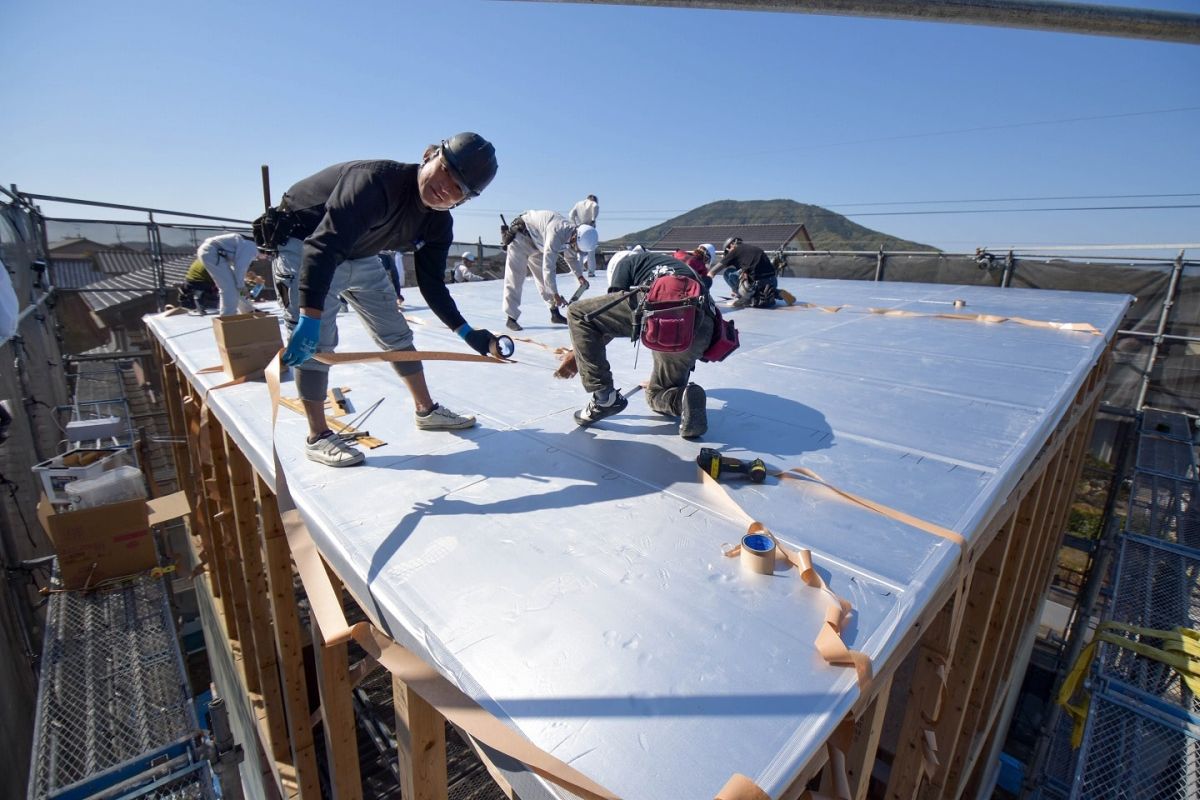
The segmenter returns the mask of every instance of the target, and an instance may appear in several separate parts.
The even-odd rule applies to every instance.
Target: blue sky
[[[181,4],[116,2],[8,3],[1,12],[9,72],[0,94],[7,121],[0,131],[0,180],[28,191],[247,218],[262,210],[259,164],[270,164],[275,200],[289,184],[333,162],[357,158],[418,159],[425,144],[460,130],[478,130],[497,145],[501,172],[485,194],[456,212],[456,239],[496,241],[498,216],[536,207],[566,211],[587,192],[599,195],[604,238],[637,230],[713,200],[787,198],[828,207],[869,227],[955,251],[989,246],[1200,242],[1200,209],[1071,212],[854,216],[878,212],[1079,206],[1200,204],[1200,46],[1019,30],[811,15],[473,0]],[[1190,197],[871,205],[936,201],[1190,193]],[[1200,1],[1124,4],[1200,14]]]

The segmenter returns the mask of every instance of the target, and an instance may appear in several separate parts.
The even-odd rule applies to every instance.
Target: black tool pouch
[[[523,233],[527,233],[527,227],[522,218],[518,216],[509,225],[501,227],[501,247],[505,248],[515,240],[516,236]]]
[[[252,225],[254,240],[258,248],[266,252],[273,253],[290,238],[297,223],[295,216],[290,212],[276,208],[269,208],[259,217],[253,221]]]

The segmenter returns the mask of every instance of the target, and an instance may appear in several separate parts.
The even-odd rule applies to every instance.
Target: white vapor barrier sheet
[[[741,331],[742,348],[721,364],[699,364],[693,379],[708,390],[709,431],[700,443],[682,440],[675,420],[652,412],[638,391],[625,412],[582,430],[571,416],[588,399],[578,382],[553,379],[554,353],[518,340],[514,365],[428,362],[424,369],[435,400],[480,420],[474,429],[453,433],[416,430],[411,397],[390,367],[379,363],[333,367],[330,386],[350,387],[351,418],[382,397],[383,404],[362,427],[388,444],[368,451],[365,466],[335,471],[304,458],[304,418],[282,408],[277,443],[293,494],[324,556],[379,625],[534,743],[625,798],[710,799],[735,771],[748,775],[774,797],[783,792],[860,695],[853,669],[826,665],[813,646],[829,600],[788,571],[769,576],[746,573],[721,550],[745,531],[706,504],[695,462],[701,443],[738,458],[763,457],[770,468],[809,467],[835,486],[972,537],[983,531],[1059,421],[1117,329],[1130,296],[961,286],[785,279],[780,283],[804,303],[848,306],[837,314],[810,308],[725,310]],[[770,479],[760,486],[734,475],[726,484],[737,501],[789,546],[811,548],[820,576],[855,609],[842,638],[881,664],[957,566],[957,546],[849,503],[816,486]],[[263,476],[272,476],[270,405],[265,384],[252,382],[211,393],[208,403]],[[210,388],[226,379],[197,371],[219,363],[210,317],[148,316],[147,323],[194,385]],[[972,313],[1092,324],[1103,336],[1018,325],[866,314],[866,308],[893,308],[926,314],[953,313],[956,298]],[[500,281],[453,285],[453,295],[470,324],[504,333]],[[467,350],[423,305],[415,289],[406,308],[420,350]],[[616,381],[627,393],[648,377],[652,354],[622,339],[608,345]],[[570,343],[530,289],[519,335],[553,347]],[[341,351],[377,350],[354,312],[340,316]],[[520,782],[523,797],[564,797],[560,791],[529,775]]]

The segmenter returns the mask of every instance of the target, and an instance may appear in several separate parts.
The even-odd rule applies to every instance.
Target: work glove
[[[316,351],[320,332],[320,319],[301,314],[294,328],[282,358],[283,364],[292,367],[302,364],[313,356]]]
[[[492,345],[495,340],[495,336],[489,331],[485,329],[474,330],[469,325],[465,324],[455,331],[471,348],[481,355],[487,356],[492,354]]]

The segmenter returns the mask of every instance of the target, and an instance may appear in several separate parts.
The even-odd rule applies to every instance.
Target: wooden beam
[[[397,751],[402,795],[407,800],[448,800],[448,781],[446,760],[445,719],[440,713],[413,692],[397,677],[393,676],[392,683],[396,725]]]
[[[299,794],[305,800],[321,800],[321,791],[312,733],[309,723],[308,691],[303,658],[304,643],[297,611],[291,559],[275,496],[261,477],[257,477],[255,485],[263,522],[264,552],[269,601],[282,684],[286,719]]]

